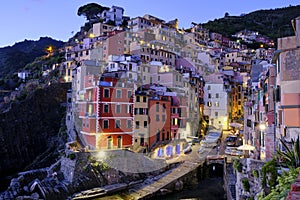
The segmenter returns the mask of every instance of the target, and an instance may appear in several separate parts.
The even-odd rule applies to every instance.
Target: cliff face
[[[52,150],[55,151],[55,146],[65,143],[61,139],[58,133],[61,126],[61,122],[65,112],[65,108],[60,105],[66,102],[66,94],[71,85],[56,83],[42,89],[36,89],[35,91],[28,95],[26,99],[20,102],[16,102],[11,105],[11,109],[7,112],[0,114],[0,178],[4,177],[23,170],[39,156],[46,152],[51,153]],[[44,162],[45,165],[49,165],[54,160],[49,160],[49,162]],[[36,165],[32,167],[46,167]],[[44,157],[40,157],[41,160]]]

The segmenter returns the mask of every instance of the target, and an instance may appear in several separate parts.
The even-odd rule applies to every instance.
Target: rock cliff
[[[9,110],[0,114],[0,180],[17,172],[36,168],[40,168],[48,166],[52,163],[54,163],[57,158],[59,146],[64,147],[65,142],[62,138],[63,135],[59,135],[60,130],[65,112],[65,107],[61,105],[66,102],[66,94],[71,85],[66,83],[55,83],[43,88],[41,87],[36,89],[27,95],[25,99],[21,101],[16,101],[12,103]]]

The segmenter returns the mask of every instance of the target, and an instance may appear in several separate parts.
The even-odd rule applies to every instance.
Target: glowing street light
[[[94,38],[96,36],[92,33],[90,33],[89,36],[89,38]]]
[[[46,52],[50,54],[53,53],[54,49],[54,47],[50,45],[47,47],[46,48]]]
[[[264,124],[260,124],[259,127],[260,130],[263,131],[266,129],[266,125]]]

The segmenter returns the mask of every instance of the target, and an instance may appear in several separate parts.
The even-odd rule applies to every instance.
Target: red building
[[[111,149],[116,148],[128,148],[132,146],[133,142],[133,105],[134,87],[133,83],[130,83],[121,77],[123,72],[115,72],[113,73],[109,73],[103,74],[101,78],[99,83],[98,106],[98,130],[100,134],[97,141],[97,144],[99,148]]]
[[[92,75],[87,76],[86,79],[85,92],[83,101],[80,105],[80,110],[79,114],[82,119],[82,130],[81,132],[85,139],[85,142],[91,147],[97,149],[107,149],[128,148],[132,147],[133,133],[133,105],[134,107],[133,98],[134,90],[133,83],[129,83],[122,78],[123,72],[116,72],[112,73],[107,73],[103,74],[99,81],[91,80]]]

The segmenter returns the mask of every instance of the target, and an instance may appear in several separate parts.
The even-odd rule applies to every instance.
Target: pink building
[[[295,31],[295,36],[286,37],[278,39],[278,48],[273,59],[273,63],[276,63],[276,94],[275,92],[276,100],[276,105],[275,109],[277,116],[275,119],[277,144],[275,145],[280,147],[279,138],[283,137],[286,141],[290,141],[292,138],[296,138],[299,134],[300,130],[300,69],[300,62],[300,17],[298,17],[291,22]]]

